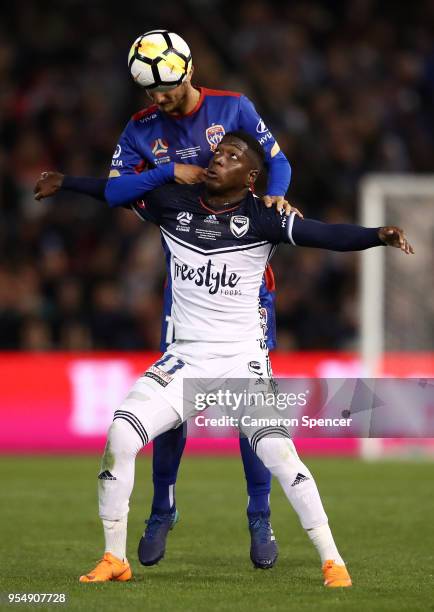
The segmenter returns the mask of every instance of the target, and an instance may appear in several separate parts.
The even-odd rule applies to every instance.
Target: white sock
[[[126,560],[126,550],[127,528],[127,515],[121,519],[113,521],[104,519],[102,521],[104,530],[105,544],[105,551],[124,561]]]
[[[345,565],[345,564],[338,551],[328,524],[323,525],[307,530],[307,534],[317,550],[320,556],[322,565],[326,560],[332,560],[339,565]]]
[[[101,471],[98,478],[99,510],[100,519],[115,522],[127,516],[129,511],[129,500],[134,484],[135,461],[136,455],[143,445],[140,438],[127,420],[115,419],[109,429],[108,438],[101,465]]]
[[[129,509],[129,500],[134,484],[135,459],[137,454],[146,441],[173,427],[179,420],[177,413],[167,404],[161,402],[156,409],[152,409],[151,400],[133,387],[133,391],[129,394],[119,410],[115,413],[115,417],[109,429],[107,442],[98,479],[99,507],[99,515],[103,523],[105,542],[105,551],[122,560],[126,560],[127,520]]]

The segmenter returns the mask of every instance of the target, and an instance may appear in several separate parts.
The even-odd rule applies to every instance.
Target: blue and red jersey
[[[200,97],[194,109],[186,115],[178,116],[162,112],[154,105],[133,115],[122,134],[114,153],[109,177],[140,172],[146,169],[172,163],[188,163],[206,167],[215,148],[226,132],[241,129],[249,133],[257,139],[263,147],[266,155],[265,164],[268,172],[267,195],[284,195],[288,188],[291,176],[290,166],[278,144],[251,102],[245,95],[232,92],[199,88]],[[259,298],[267,317],[267,343],[270,349],[275,347],[274,281],[271,269],[267,269],[261,288]],[[164,305],[162,325],[161,348],[163,352],[173,340],[171,320],[172,301],[170,267],[168,278],[164,292]]]

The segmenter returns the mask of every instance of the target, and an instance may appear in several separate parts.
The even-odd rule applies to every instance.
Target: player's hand
[[[60,190],[63,182],[64,176],[63,174],[58,172],[51,171],[41,173],[40,177],[36,183],[34,189],[35,199],[39,200],[53,195]]]
[[[182,184],[192,184],[199,183],[204,181],[206,176],[206,170],[200,166],[189,164],[185,164],[175,163],[175,182]]]
[[[293,206],[282,196],[268,195],[264,195],[263,199],[265,206],[269,208],[274,204],[276,204],[276,209],[279,213],[282,209],[284,211],[286,216],[288,216],[293,212],[302,219],[303,215],[299,210]]]
[[[387,226],[379,229],[378,232],[379,237],[382,242],[389,246],[392,246],[400,249],[407,254],[414,254],[414,250],[406,238],[403,230],[395,226]]]

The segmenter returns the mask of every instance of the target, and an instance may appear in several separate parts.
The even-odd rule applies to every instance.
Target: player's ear
[[[194,66],[192,65],[189,72],[185,78],[184,82],[190,82],[194,73]]]
[[[249,171],[248,180],[248,186],[251,187],[254,185],[258,177],[259,173],[259,171],[255,169],[256,170],[251,170]]]

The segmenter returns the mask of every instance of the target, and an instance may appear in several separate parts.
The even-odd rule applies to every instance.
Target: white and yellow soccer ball
[[[178,34],[164,30],[153,30],[138,37],[131,47],[128,57],[128,64],[132,77],[140,86],[153,91],[166,91],[180,85],[190,72],[192,64],[191,53],[187,44]]]

